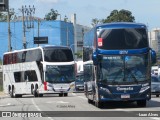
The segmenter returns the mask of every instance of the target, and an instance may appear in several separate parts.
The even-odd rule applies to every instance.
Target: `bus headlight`
[[[144,92],[150,88],[150,86],[144,86],[146,87],[142,87],[139,93],[143,93]]]
[[[109,90],[109,89],[101,87],[100,86],[100,90],[107,92],[108,94],[112,94],[111,93]]]

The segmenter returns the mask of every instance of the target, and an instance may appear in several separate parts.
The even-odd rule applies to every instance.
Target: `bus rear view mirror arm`
[[[152,64],[155,64],[157,61],[156,53],[152,48],[151,51],[151,58]]]

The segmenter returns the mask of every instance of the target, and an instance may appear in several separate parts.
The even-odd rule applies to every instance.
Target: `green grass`
[[[3,91],[3,87],[4,86],[0,85],[0,91]]]

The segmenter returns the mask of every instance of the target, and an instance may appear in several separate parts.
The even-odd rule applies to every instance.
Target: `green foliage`
[[[96,26],[96,25],[101,23],[101,20],[96,18],[94,18],[93,20],[92,18],[92,23],[91,23],[93,27]]]
[[[134,22],[135,20],[134,16],[132,16],[132,13],[130,11],[122,9],[123,10],[117,11],[119,10],[113,10],[107,18],[103,20],[103,23],[116,22]]]
[[[2,60],[0,56],[0,65],[2,65]]]
[[[3,87],[4,86],[0,85],[0,91],[3,91]]]
[[[57,10],[51,9],[49,13],[45,15],[45,20],[49,20],[47,21],[52,20],[56,20],[58,15],[59,15],[59,14]]]
[[[0,22],[8,21],[7,20],[7,15],[1,12],[0,13]]]
[[[98,19],[96,18],[92,19],[92,23],[91,23],[93,27],[98,24],[103,23],[118,22],[134,22],[135,20],[134,16],[132,16],[132,13],[130,11],[122,9],[123,10],[117,11],[119,10],[113,10],[110,14],[106,19]]]
[[[76,53],[74,54],[77,55],[77,58],[82,58],[83,53],[81,52]]]

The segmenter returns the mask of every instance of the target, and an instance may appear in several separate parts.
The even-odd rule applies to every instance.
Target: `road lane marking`
[[[76,96],[85,100],[87,100],[87,98],[83,96]]]
[[[151,119],[156,120],[160,120],[160,118],[156,117],[150,117]]]
[[[36,104],[33,99],[32,97],[32,102],[34,106],[35,106],[38,111],[42,111],[40,109]]]
[[[48,104],[53,103],[60,103],[65,104],[70,102],[60,101],[48,101],[45,103],[50,103]]]
[[[73,96],[78,96],[74,93],[72,93]]]
[[[12,106],[16,106],[14,104],[8,103],[5,105],[0,105],[0,107]]]
[[[41,110],[36,104],[34,101],[33,97],[32,99],[32,102],[34,106],[35,106],[38,111],[42,111]],[[54,120],[54,119],[50,117],[46,117],[49,118],[47,119]]]
[[[56,102],[58,103],[62,103],[63,104],[68,103],[70,102],[58,101]]]

